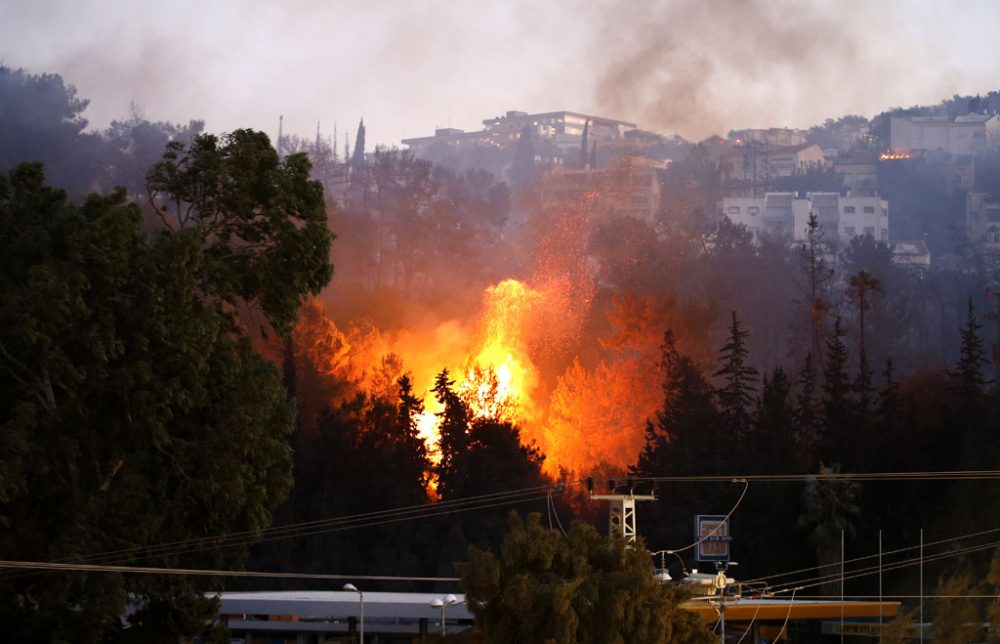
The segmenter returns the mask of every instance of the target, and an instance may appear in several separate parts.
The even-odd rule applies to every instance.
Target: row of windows
[[[742,209],[738,206],[730,206],[726,208],[726,213],[732,215],[739,215]],[[758,215],[761,209],[757,206],[747,206],[747,214],[752,215]],[[856,214],[856,206],[845,206],[843,209],[844,214]],[[874,214],[875,210],[874,206],[863,206],[863,214]],[[887,211],[883,209],[882,214],[887,216]]]
[[[843,229],[843,237],[853,237],[857,235],[856,228],[853,226],[845,226]],[[865,226],[863,230],[862,234],[866,236],[875,237],[875,227]],[[880,239],[883,241],[887,241],[888,237],[888,233],[887,229],[883,228],[880,231]]]

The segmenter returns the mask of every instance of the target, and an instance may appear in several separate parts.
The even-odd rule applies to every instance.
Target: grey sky
[[[481,120],[509,109],[536,111],[571,109],[634,121],[649,129],[697,138],[739,127],[806,126],[849,113],[872,115],[891,106],[931,103],[952,95],[1000,89],[993,32],[1000,23],[1000,3],[986,0],[950,4],[906,0],[813,2],[806,0],[703,0],[493,1],[177,0],[153,3],[142,0],[0,0],[0,63],[32,72],[58,72],[92,102],[85,116],[98,128],[128,114],[130,100],[140,105],[148,118],[181,122],[202,117],[213,132],[247,126],[275,133],[279,114],[285,114],[285,131],[312,137],[318,120],[328,136],[336,118],[341,136],[365,116],[369,143],[397,144],[402,137],[429,135],[436,125],[478,129]]]

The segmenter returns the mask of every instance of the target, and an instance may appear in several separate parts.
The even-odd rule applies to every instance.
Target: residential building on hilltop
[[[824,168],[826,163],[823,151],[817,144],[805,144],[785,146],[771,146],[767,144],[752,141],[735,147],[723,155],[720,161],[720,171],[724,185],[729,195],[748,197],[762,196],[770,190],[772,181],[777,178],[788,177]]]
[[[973,114],[953,117],[945,116],[919,116],[905,117],[893,116],[890,120],[890,142],[892,154],[911,154],[915,152],[940,150],[953,155],[971,155],[1000,145],[1000,115]]]
[[[731,132],[728,138],[738,144],[752,142],[764,144],[775,147],[786,146],[797,146],[806,144],[808,134],[807,130],[787,128],[769,128],[765,129],[745,129]]]
[[[827,240],[848,243],[852,238],[867,235],[878,241],[888,242],[888,202],[876,196],[842,196],[837,193],[816,193],[798,196],[793,193],[769,193],[761,197],[728,197],[723,199],[720,205],[722,213],[734,223],[745,225],[756,237],[767,236],[805,241],[809,214],[815,214]]]
[[[624,158],[610,167],[598,169],[573,169],[564,167],[552,169],[542,177],[539,183],[539,197],[542,207],[548,208],[559,207],[592,199],[601,204],[603,212],[632,217],[653,223],[660,206],[661,188],[657,165],[647,159],[631,157]]]
[[[974,192],[969,192],[967,196],[966,217],[966,230],[968,239],[974,250],[984,261],[988,269],[996,279],[1000,265],[1000,194],[996,193]]]
[[[438,128],[433,136],[403,139],[402,143],[420,157],[433,146],[479,146],[506,147],[517,141],[526,126],[530,129],[535,139],[551,141],[566,152],[577,152],[580,148],[583,132],[587,128],[588,140],[597,142],[622,140],[627,132],[637,129],[636,124],[608,118],[567,111],[562,111],[532,114],[511,110],[500,116],[483,120],[484,127],[481,131],[468,132],[455,128]]]

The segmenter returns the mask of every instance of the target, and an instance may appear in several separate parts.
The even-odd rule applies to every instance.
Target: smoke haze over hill
[[[647,128],[697,138],[739,127],[782,125],[804,127],[847,113],[873,114],[890,106],[934,102],[952,94],[990,90],[989,27],[997,23],[999,9],[994,3],[975,3],[958,12],[939,12],[929,3],[822,3],[756,0],[735,5],[716,2],[605,3],[395,3],[293,2],[137,3],[84,1],[76,3],[14,1],[0,6],[0,60],[7,66],[59,73],[93,101],[86,115],[97,128],[127,114],[130,101],[140,104],[150,118],[177,121],[203,117],[212,131],[248,126],[275,131],[279,114],[285,114],[286,131],[309,135],[320,120],[327,134],[338,119],[341,136],[365,115],[371,141],[389,145],[444,125],[477,130],[481,119],[511,108],[532,111],[576,109],[634,121]]]

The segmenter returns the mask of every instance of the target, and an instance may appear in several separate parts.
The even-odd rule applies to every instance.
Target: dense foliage
[[[320,188],[308,179],[308,163],[300,157],[281,164],[264,135],[245,131],[222,141],[207,137],[195,140],[203,185],[255,185],[265,192],[249,204],[212,198],[212,207],[168,183],[157,188],[192,215],[188,225],[146,236],[138,207],[127,203],[124,191],[89,198],[79,207],[68,202],[65,193],[46,185],[39,165],[21,165],[0,178],[0,520],[0,557],[10,560],[71,561],[238,568],[246,558],[246,547],[144,553],[146,546],[232,532],[258,533],[270,524],[271,511],[291,489],[291,456],[287,441],[296,420],[278,369],[254,351],[237,318],[236,307],[259,311],[278,330],[287,329],[302,298],[323,286],[329,277],[327,232]],[[10,640],[78,642],[183,637],[202,631],[213,611],[203,580],[95,574],[5,575],[0,578],[0,628]],[[157,170],[179,176],[183,170],[170,155]],[[127,631],[119,619],[127,599],[135,606]]]
[[[651,644],[712,642],[715,638],[693,614],[679,607],[686,596],[675,587],[662,584],[654,578],[652,564],[643,547],[631,547],[622,539],[607,539],[586,523],[574,522],[567,535],[542,527],[540,515],[534,514],[524,519],[512,513],[508,531],[497,555],[470,547],[468,560],[459,566],[467,602],[487,643],[528,642],[555,644],[574,642],[589,644],[620,644],[642,642]]]

